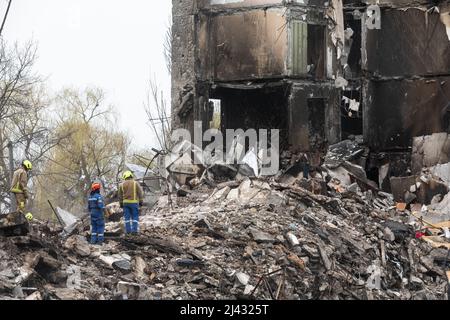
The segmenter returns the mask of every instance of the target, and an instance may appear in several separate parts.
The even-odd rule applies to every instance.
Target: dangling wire
[[[0,30],[0,37],[2,33],[5,24],[9,11],[12,1],[13,0],[9,0],[9,1],[3,20]]]

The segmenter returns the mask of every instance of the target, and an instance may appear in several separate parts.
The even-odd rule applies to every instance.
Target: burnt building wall
[[[237,1],[215,0],[199,0],[174,4],[174,59],[173,92],[172,107],[175,127],[182,126],[190,129],[194,120],[203,121],[205,131],[210,123],[208,108],[210,98],[221,99],[223,103],[222,122],[231,129],[242,124],[242,129],[253,128],[280,129],[286,145],[292,149],[305,151],[317,148],[325,148],[328,142],[337,142],[340,137],[340,104],[339,89],[334,86],[336,75],[336,49],[332,41],[326,16],[330,9],[324,6],[327,1],[318,0],[302,1],[249,0]],[[260,85],[269,81],[276,87],[284,87],[282,92]],[[232,110],[241,110],[240,115],[234,120],[229,118],[237,113]],[[261,117],[261,112],[268,112],[267,117]],[[183,19],[175,18],[183,15]]]
[[[450,94],[450,42],[447,36],[445,25],[441,21],[440,12],[427,11],[427,7],[408,7],[406,3],[404,8],[383,7],[382,12],[380,30],[370,30],[363,28],[363,48],[366,59],[363,67],[365,75],[364,80],[364,130],[366,142],[375,150],[382,150],[405,149],[411,147],[413,137],[446,131],[448,127],[446,115]]]
[[[183,127],[190,128],[194,118],[194,103],[196,95],[195,88],[196,79],[195,70],[195,52],[196,48],[195,33],[195,0],[177,0],[172,2],[173,6],[172,11],[173,22],[172,33],[172,97],[171,101],[172,105],[172,124],[173,128],[178,128]]]
[[[269,9],[265,11],[256,9],[244,12],[216,15],[212,16],[203,14],[199,16],[199,54],[200,76],[204,79],[212,79],[216,81],[227,81],[281,77],[287,73],[286,61],[288,45],[287,29],[285,28],[286,20],[282,9]]]
[[[340,92],[335,88],[333,84],[320,84],[301,81],[297,81],[293,84],[290,98],[289,125],[290,131],[289,139],[293,152],[298,151],[319,152],[331,144],[338,142],[341,138],[340,127]]]
[[[447,27],[449,5],[442,1],[402,1],[301,0],[293,1],[259,0],[174,0],[174,22],[172,108],[175,125],[192,128],[194,120],[202,120],[205,131],[211,121],[209,114],[210,98],[221,99],[223,103],[223,126],[259,127],[263,125],[272,128],[279,126],[285,133],[287,144],[295,151],[310,151],[323,148],[347,136],[363,134],[365,142],[374,150],[403,150],[411,146],[412,137],[447,130],[450,126],[448,108],[450,65],[449,31]],[[370,30],[367,26],[366,7],[372,4],[380,4],[382,13],[380,30]],[[259,116],[262,111],[270,113],[268,117]],[[272,118],[273,122],[267,123],[266,118]],[[272,86],[284,88],[282,92]],[[278,115],[286,109],[286,115]]]

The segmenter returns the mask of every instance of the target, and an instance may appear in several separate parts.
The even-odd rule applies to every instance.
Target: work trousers
[[[137,204],[125,204],[123,205],[125,224],[126,232],[127,234],[132,233],[138,233],[139,215],[139,204],[135,203]]]
[[[23,193],[14,193],[16,201],[17,211],[23,213],[25,209],[27,200],[26,199]]]
[[[105,222],[103,216],[102,218],[98,218],[97,214],[91,214],[91,244],[101,244],[104,242],[104,238]]]

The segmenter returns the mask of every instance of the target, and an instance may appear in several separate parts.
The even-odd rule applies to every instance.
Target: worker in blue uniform
[[[91,191],[88,202],[88,207],[91,217],[91,244],[96,244],[101,245],[104,241],[104,231],[105,227],[104,212],[105,207],[103,198],[100,193],[101,187],[100,183],[92,183]]]

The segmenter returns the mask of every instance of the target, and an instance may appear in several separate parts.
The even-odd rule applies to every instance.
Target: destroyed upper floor
[[[216,81],[230,81],[287,77],[302,78],[313,78],[318,80],[333,79],[340,73],[351,79],[362,75],[362,70],[376,77],[393,77],[438,74],[448,74],[450,70],[450,48],[443,23],[448,9],[444,1],[441,1],[441,12],[424,12],[433,5],[431,1],[381,1],[382,13],[382,29],[367,29],[366,5],[357,1],[293,1],[257,0],[229,1],[202,0],[194,2],[192,11],[195,22],[196,37],[196,74],[198,79]],[[370,4],[380,1],[364,1]]]
[[[172,85],[172,103],[175,126],[193,127],[193,121],[202,121],[206,130],[212,120],[209,108],[210,99],[221,99],[221,128],[279,128],[293,150],[307,151],[335,143],[352,135],[363,135],[365,143],[375,150],[404,150],[411,147],[413,137],[448,131],[450,126],[449,100],[450,94],[450,42],[449,1],[273,1],[269,0],[217,1],[213,0],[191,1],[173,1],[174,23]],[[381,29],[376,27],[372,18],[376,11],[369,11],[369,5],[379,4]]]

